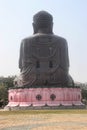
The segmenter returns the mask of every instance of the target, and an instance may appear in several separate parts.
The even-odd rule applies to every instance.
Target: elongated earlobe
[[[36,27],[35,23],[32,23],[33,28],[34,32],[35,35],[37,32],[37,25]]]

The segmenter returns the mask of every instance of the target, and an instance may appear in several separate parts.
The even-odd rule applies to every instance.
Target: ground
[[[36,110],[14,111],[0,111],[0,130],[87,130],[87,110],[81,110],[77,109],[79,110]]]

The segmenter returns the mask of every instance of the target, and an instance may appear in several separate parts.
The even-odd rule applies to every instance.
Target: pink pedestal
[[[9,102],[7,106],[14,107],[18,106],[23,107],[31,106],[31,105],[35,107],[36,106],[46,106],[44,105],[51,106],[58,106],[62,105],[65,106],[80,105],[84,105],[81,102],[81,89],[79,88],[26,88],[22,89],[23,88],[19,89],[11,89],[8,91],[9,95],[8,93],[9,98]]]

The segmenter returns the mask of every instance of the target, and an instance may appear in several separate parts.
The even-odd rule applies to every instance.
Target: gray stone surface
[[[49,109],[53,110],[57,110],[60,109],[58,110],[63,109],[85,109],[86,107],[84,104],[83,105],[79,105],[75,106],[77,105],[72,106],[74,105],[70,106],[62,106],[64,105],[56,106],[40,106],[42,107],[38,106],[34,106],[24,107],[16,106],[18,107],[9,107],[7,106],[3,109],[6,110],[10,111],[19,110],[51,110]]]

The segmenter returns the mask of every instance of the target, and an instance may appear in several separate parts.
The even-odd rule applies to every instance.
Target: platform
[[[16,89],[10,89],[8,92],[9,103],[8,103],[7,107],[19,107],[23,108],[23,107],[27,108],[31,107],[30,108],[38,107],[36,108],[43,108],[41,107],[46,108],[44,107],[50,108],[48,107],[53,108],[51,107],[55,108],[59,108],[57,107],[61,108],[61,106],[68,107],[66,108],[70,107],[81,106],[85,105],[81,102],[82,97],[81,96],[81,89],[79,88],[18,88]]]

